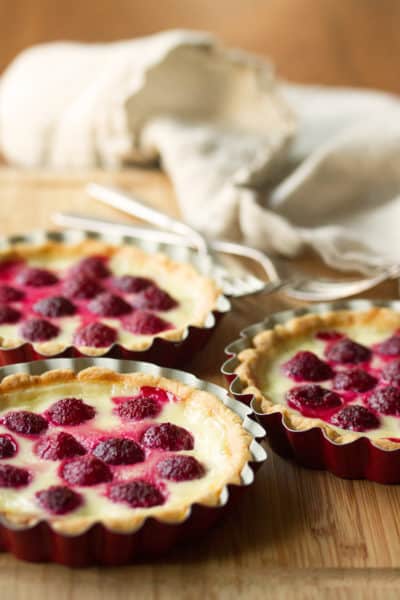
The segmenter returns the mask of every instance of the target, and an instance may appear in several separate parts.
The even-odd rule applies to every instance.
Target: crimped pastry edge
[[[128,254],[138,264],[145,265],[147,262],[158,265],[163,272],[178,273],[181,278],[186,281],[194,280],[202,282],[202,305],[187,325],[162,332],[152,336],[150,341],[142,339],[138,336],[132,343],[123,345],[118,341],[108,347],[101,348],[82,346],[51,341],[38,343],[28,342],[21,338],[17,346],[12,342],[6,340],[0,336],[0,350],[14,350],[28,343],[42,356],[50,358],[61,353],[72,347],[76,348],[83,356],[98,357],[105,355],[115,346],[119,346],[127,351],[138,352],[150,349],[156,339],[160,338],[172,342],[179,342],[186,338],[189,332],[189,327],[206,328],[213,311],[218,311],[218,302],[222,295],[220,290],[212,279],[200,274],[190,263],[180,263],[161,253],[150,254],[138,247],[128,244],[113,244],[97,239],[87,238],[77,243],[57,242],[49,240],[40,244],[14,243],[9,247],[0,249],[0,262],[7,259],[20,258],[30,258],[41,256],[52,255],[57,251],[57,257],[64,256],[76,256],[80,258],[95,254],[99,254],[110,258],[121,252]]]
[[[374,306],[366,310],[356,310],[348,309],[328,311],[324,313],[310,313],[289,319],[286,323],[276,325],[271,329],[265,330],[255,335],[252,340],[253,348],[246,348],[237,355],[240,365],[233,371],[239,378],[243,388],[241,393],[253,396],[252,404],[256,413],[263,414],[281,413],[283,422],[286,427],[295,431],[305,431],[316,427],[322,430],[326,438],[338,445],[347,444],[366,436],[372,444],[383,450],[393,451],[400,449],[400,442],[395,442],[385,438],[371,439],[363,432],[356,432],[335,428],[321,419],[302,416],[288,406],[274,403],[270,397],[261,391],[258,376],[258,372],[263,364],[278,353],[283,344],[291,340],[311,333],[321,329],[359,325],[373,324],[378,327],[395,329],[400,327],[400,313],[388,307]]]
[[[100,524],[112,531],[119,533],[133,533],[142,527],[147,518],[153,518],[165,523],[178,524],[186,520],[190,515],[192,506],[196,504],[209,507],[218,507],[225,503],[227,496],[227,485],[241,485],[241,473],[252,457],[250,446],[254,438],[242,425],[241,418],[212,393],[192,387],[174,379],[138,372],[127,374],[118,373],[110,369],[93,366],[76,373],[69,369],[59,369],[48,371],[40,375],[33,375],[17,373],[5,377],[0,384],[0,406],[2,395],[34,388],[39,390],[43,387],[73,382],[101,384],[123,384],[139,386],[149,385],[161,387],[179,396],[182,402],[189,402],[193,399],[201,397],[201,403],[209,407],[210,412],[218,416],[222,421],[227,422],[232,434],[235,428],[234,444],[236,461],[231,461],[231,469],[226,479],[207,493],[191,502],[174,509],[161,504],[156,513],[137,515],[133,514],[128,517],[99,519],[87,516],[83,517],[42,517],[22,515],[12,511],[0,511],[0,515],[5,521],[6,526],[20,528],[34,527],[40,522],[46,522],[58,533],[68,536],[80,535],[96,524]]]

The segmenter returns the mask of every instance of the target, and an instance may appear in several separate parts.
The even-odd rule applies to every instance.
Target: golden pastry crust
[[[5,377],[0,384],[0,410],[3,401],[11,394],[33,389],[39,391],[48,387],[73,382],[88,384],[118,384],[128,388],[146,386],[160,387],[174,394],[192,410],[196,410],[196,405],[203,412],[219,421],[229,439],[229,450],[226,454],[226,467],[223,478],[203,495],[193,498],[191,502],[186,501],[177,508],[169,508],[168,503],[158,506],[155,514],[152,510],[151,516],[163,522],[172,523],[182,522],[189,516],[193,503],[216,508],[223,503],[226,486],[241,484],[241,472],[252,457],[250,448],[253,438],[243,426],[241,418],[211,393],[191,387],[178,381],[144,373],[121,374],[109,369],[97,367],[90,367],[77,373],[70,370],[53,370],[37,376],[22,374],[15,374]],[[75,535],[83,532],[96,523],[100,523],[109,529],[122,533],[131,533],[140,528],[148,516],[143,508],[140,515],[133,508],[131,516],[110,517],[99,519],[90,516],[77,516],[69,515],[61,517],[54,516],[46,519],[57,532],[68,535]],[[7,520],[7,524],[21,527],[34,526],[40,519],[35,515],[30,516],[16,512],[0,510],[0,515]]]
[[[262,385],[260,375],[264,370],[269,361],[279,353],[284,346],[297,338],[312,335],[318,331],[343,327],[362,326],[396,330],[400,327],[400,313],[386,307],[373,307],[364,311],[340,310],[317,314],[313,313],[293,318],[283,324],[276,325],[273,329],[262,331],[252,339],[253,348],[244,349],[238,356],[239,364],[235,371],[243,386],[243,393],[254,395],[254,409],[261,414],[281,413],[284,424],[290,429],[303,431],[316,427],[322,428],[326,437],[336,444],[345,444],[366,436],[363,432],[356,432],[335,428],[319,418],[304,417],[288,406],[276,403],[261,389]],[[370,440],[374,445],[386,450],[396,450],[400,448],[400,442],[395,442],[385,438]]]
[[[181,341],[187,337],[189,325],[200,328],[206,327],[212,312],[217,309],[218,301],[221,296],[221,291],[213,280],[200,274],[193,266],[187,263],[178,263],[162,253],[149,254],[134,245],[114,245],[98,240],[87,239],[78,243],[72,244],[49,241],[39,245],[15,244],[10,248],[0,250],[0,261],[21,259],[32,260],[51,260],[54,256],[58,260],[77,258],[77,260],[92,255],[102,255],[114,260],[120,260],[131,261],[145,271],[147,266],[151,267],[152,271],[163,277],[170,275],[184,282],[188,289],[195,288],[202,290],[185,325],[164,331],[152,336],[145,336],[151,340],[137,336],[129,343],[124,343],[123,348],[130,351],[141,351],[149,349],[155,338],[161,338],[174,342]],[[51,340],[46,342],[30,343],[39,354],[50,357],[61,353],[73,345]],[[82,355],[98,357],[107,353],[110,348],[74,345]],[[16,348],[15,341],[4,338],[0,334],[0,349],[6,350]],[[21,337],[18,346],[26,343]],[[116,345],[122,345],[117,340]]]

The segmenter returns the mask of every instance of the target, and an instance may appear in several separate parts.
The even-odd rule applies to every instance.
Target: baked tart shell
[[[145,335],[142,341],[138,335],[134,344],[127,345],[117,342],[106,348],[92,348],[73,344],[69,345],[52,342],[38,343],[22,342],[10,345],[0,338],[0,366],[53,358],[107,357],[151,362],[166,367],[179,367],[190,361],[208,342],[221,319],[231,308],[229,300],[223,296],[213,282],[205,277],[201,309],[197,311],[191,324],[174,328],[155,335],[149,340]],[[109,236],[97,233],[74,231],[36,231],[28,234],[10,236],[0,240],[0,261],[19,252],[34,254],[39,246],[44,254],[62,250],[67,256],[72,246],[80,246],[83,256],[93,253],[111,256],[112,248],[121,246],[135,258],[147,260],[151,254],[159,265],[167,271],[180,270],[183,281],[202,276],[202,266],[196,253],[190,249],[163,244],[151,243],[136,238],[116,235]]]
[[[256,367],[261,352],[268,361],[268,352],[286,336],[297,336],[320,328],[332,329],[336,326],[358,323],[366,325],[378,319],[380,323],[398,328],[400,323],[400,301],[380,301],[356,300],[344,302],[315,305],[311,307],[274,313],[261,322],[252,325],[241,331],[240,338],[228,345],[225,350],[228,357],[221,369],[229,384],[230,394],[238,400],[250,406],[260,423],[265,427],[269,444],[274,451],[285,458],[293,459],[305,467],[329,471],[339,477],[351,479],[365,479],[385,484],[400,484],[400,443],[386,438],[371,439],[361,432],[338,430],[320,419],[303,417],[286,405],[275,403],[261,390],[257,382]]]
[[[66,526],[55,527],[51,519],[33,520],[13,519],[12,515],[0,517],[0,550],[12,552],[19,559],[35,562],[53,562],[72,567],[82,567],[97,564],[112,566],[122,565],[164,554],[178,543],[186,542],[204,534],[224,513],[228,507],[254,480],[255,471],[266,459],[265,451],[257,440],[265,436],[263,428],[250,417],[251,411],[248,406],[229,397],[223,388],[198,379],[186,372],[168,369],[147,363],[109,359],[82,358],[78,359],[53,359],[4,367],[0,369],[0,388],[7,392],[34,386],[39,390],[42,384],[57,383],[57,377],[67,377],[67,381],[74,379],[98,383],[106,380],[118,382],[118,378],[140,374],[140,381],[146,384],[147,379],[156,379],[162,384],[163,378],[176,383],[177,389],[194,388],[206,396],[211,395],[222,402],[216,407],[220,412],[233,411],[235,423],[240,425],[240,450],[237,470],[222,488],[213,490],[200,501],[160,515],[130,518],[116,528],[105,518],[71,530]]]

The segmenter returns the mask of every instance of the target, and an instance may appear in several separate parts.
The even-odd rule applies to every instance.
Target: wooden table
[[[303,469],[270,453],[269,460],[259,473],[255,484],[220,524],[195,546],[175,550],[161,561],[115,569],[88,569],[76,571],[53,565],[34,565],[20,562],[6,554],[0,555],[0,600],[64,600],[187,599],[243,598],[254,599],[303,599],[326,598],[345,599],[382,597],[383,590],[389,600],[399,598],[400,537],[399,532],[400,488],[359,481],[345,481],[326,473]],[[124,185],[164,209],[176,210],[171,189],[164,176],[157,172],[134,170],[118,174],[94,172],[60,178],[54,175],[25,174],[5,169],[0,172],[0,221],[2,233],[30,231],[33,227],[51,227],[50,214],[57,209],[79,210],[126,221],[123,216],[88,199],[83,192],[83,184],[89,179]],[[197,375],[224,385],[218,369],[224,359],[223,348],[247,324],[259,320],[267,313],[291,305],[283,296],[236,301],[232,312],[221,325],[213,341],[189,367]],[[395,289],[388,284],[374,295],[395,294]]]
[[[22,563],[7,555],[0,555],[0,600],[144,600],[244,598],[310,600],[320,598],[343,600],[362,598],[397,599],[400,580],[399,489],[365,482],[344,481],[326,473],[306,470],[271,454],[269,461],[258,474],[256,483],[243,500],[205,539],[194,547],[175,551],[160,562],[117,569],[91,569],[75,571],[52,565],[34,565]],[[398,29],[400,6],[398,0],[243,0],[145,0],[86,0],[81,4],[64,0],[0,0],[0,21],[3,25],[0,54],[0,72],[20,50],[31,44],[55,39],[110,40],[144,34],[171,27],[187,27],[211,30],[229,43],[271,56],[283,76],[296,81],[375,87],[399,93],[400,85],[395,58],[400,52]],[[25,231],[50,225],[49,215],[56,209],[83,210],[115,219],[118,215],[89,201],[82,192],[82,184],[95,174],[87,174],[59,179],[52,175],[38,176],[3,170],[0,174],[0,233]],[[225,319],[211,345],[190,366],[198,376],[223,383],[218,371],[223,358],[223,348],[246,324],[260,319],[268,312],[291,305],[282,295],[270,298],[235,302],[234,311]],[[97,179],[125,184],[162,208],[174,210],[173,194],[166,179],[157,172],[132,171],[120,175],[96,174]],[[374,292],[376,296],[396,294],[394,287],[386,286]]]

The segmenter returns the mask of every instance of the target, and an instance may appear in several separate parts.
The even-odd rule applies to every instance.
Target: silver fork
[[[120,189],[91,183],[87,187],[88,194],[95,199],[158,227],[179,235],[182,242],[182,237],[187,238],[192,241],[198,251],[201,258],[204,271],[215,279],[225,294],[234,297],[239,297],[261,292],[270,292],[275,291],[283,286],[286,282],[281,281],[273,268],[272,264],[268,265],[269,277],[271,281],[267,284],[247,271],[233,267],[229,271],[219,258],[212,244],[199,232],[188,225],[145,204],[140,200]]]
[[[333,301],[357,295],[372,289],[387,280],[392,279],[396,279],[400,277],[400,265],[390,265],[375,275],[369,276],[363,278],[350,280],[339,280],[324,278],[318,278],[314,279],[306,278],[299,281],[293,285],[289,285],[285,287],[285,293],[291,297],[298,300],[316,302]]]
[[[248,274],[234,277],[224,266],[215,254],[211,244],[201,233],[186,224],[144,204],[142,201],[120,189],[107,187],[92,183],[87,186],[87,191],[92,197],[131,215],[142,219],[157,226],[181,235],[185,235],[192,239],[207,261],[210,274],[218,281],[225,293],[232,296],[239,296],[248,295],[263,288],[261,280],[255,283],[254,277]],[[286,285],[288,281],[284,278],[287,295],[299,300],[312,301],[328,301],[356,295],[374,287],[387,279],[400,276],[400,265],[393,265],[372,276],[354,280],[329,280],[325,278],[295,277],[290,277],[290,288]],[[262,253],[254,249],[246,247],[246,255],[262,264]],[[256,284],[257,289],[253,289]]]
[[[296,299],[311,302],[319,302],[337,300],[357,294],[372,288],[387,279],[400,276],[400,266],[390,267],[375,276],[354,280],[336,280],[323,278],[295,277],[284,278],[280,279],[274,263],[262,252],[253,248],[232,242],[216,240],[211,242],[213,251],[248,258],[258,262],[267,275],[269,282],[264,282],[254,276],[255,284],[252,293],[263,291],[270,293],[282,288],[285,294]],[[52,217],[55,223],[62,226],[108,234],[113,234],[132,236],[142,239],[176,245],[185,245],[189,247],[197,247],[194,243],[186,237],[169,232],[91,217],[68,213],[55,213]]]

